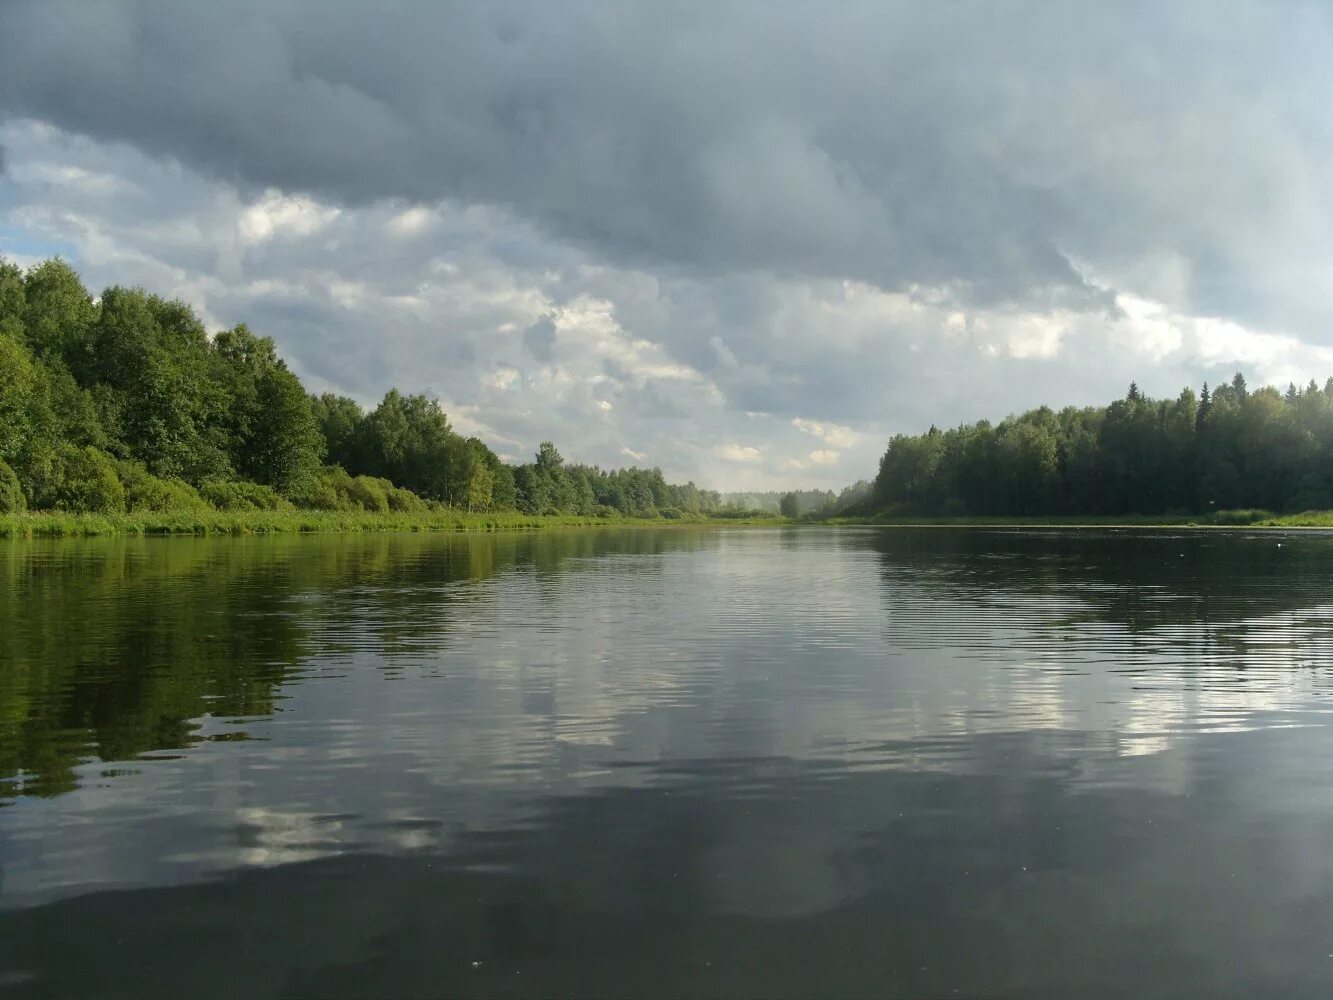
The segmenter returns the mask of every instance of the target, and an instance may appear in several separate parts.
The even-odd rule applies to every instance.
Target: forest
[[[553,443],[543,441],[532,462],[506,465],[483,441],[456,433],[436,400],[391,389],[369,413],[352,399],[330,394],[312,396],[278,355],[273,342],[242,325],[210,335],[190,306],[134,288],[110,287],[94,299],[69,264],[55,258],[24,270],[0,257],[0,513],[43,511],[110,514],[137,511],[297,509],[381,513],[442,509],[661,518],[729,512],[716,492],[665,482],[660,469],[616,469],[567,464]]]
[[[1250,391],[1240,372],[1229,382],[1196,393],[1187,386],[1175,399],[1151,399],[1132,383],[1125,397],[1103,408],[1034,409],[992,425],[988,420],[943,431],[932,426],[926,434],[893,436],[881,460],[869,506],[880,511],[943,516],[1193,514],[1245,509],[1292,513],[1333,508],[1333,378],[1321,388],[1313,380],[1303,388],[1292,384],[1283,392],[1269,386]]]

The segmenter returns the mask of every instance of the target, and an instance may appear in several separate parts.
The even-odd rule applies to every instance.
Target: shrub
[[[65,443],[56,451],[51,462],[46,463],[34,506],[39,508],[73,512],[120,513],[125,512],[125,490],[117,474],[114,460],[108,454],[90,446],[81,447]]]
[[[26,501],[17,474],[5,461],[0,461],[0,513],[6,514],[21,513],[26,509]]]
[[[198,493],[209,503],[220,510],[279,510],[290,509],[291,505],[270,487],[251,482],[215,479],[202,483]]]
[[[1287,513],[1327,510],[1333,505],[1333,497],[1319,477],[1311,474],[1302,478],[1295,493],[1283,507]]]
[[[711,516],[715,518],[743,520],[775,519],[780,515],[775,511],[760,509],[740,509],[722,508],[712,512]]]
[[[386,481],[367,476],[357,476],[352,479],[347,492],[348,499],[363,510],[376,513],[387,513],[389,509],[389,502],[385,486],[393,490],[393,486]]]
[[[1275,516],[1272,511],[1260,509],[1236,509],[1216,511],[1210,518],[1211,523],[1226,526],[1241,526],[1252,525],[1265,520],[1271,519]]]
[[[120,479],[125,489],[127,509],[131,511],[145,511],[164,512],[180,510],[205,510],[210,506],[194,488],[181,480],[160,478],[153,475],[140,463],[135,461],[121,461],[117,468]]]
[[[346,471],[338,466],[325,466],[291,493],[291,499],[299,508],[335,511],[356,509],[356,505],[349,502],[348,495],[352,480]]]
[[[293,501],[301,508],[336,511],[384,513],[390,512],[420,513],[431,509],[426,501],[411,491],[398,487],[388,480],[364,475],[353,477],[339,466],[327,466],[291,494]]]
[[[389,484],[386,494],[390,510],[397,512],[412,513],[424,512],[428,509],[426,501],[412,491]]]
[[[337,490],[332,483],[321,475],[309,479],[292,491],[290,498],[297,507],[310,510],[335,511],[341,509],[341,499]]]

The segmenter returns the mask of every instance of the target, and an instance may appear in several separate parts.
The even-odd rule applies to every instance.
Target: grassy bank
[[[867,516],[832,518],[823,523],[842,525],[869,525],[891,527],[1023,528],[1229,528],[1240,527],[1333,528],[1333,511],[1308,511],[1296,514],[1279,515],[1263,510],[1224,510],[1205,515],[1134,515],[1112,516],[1074,515],[932,517],[885,513]]]
[[[32,513],[0,516],[0,538],[77,537],[112,535],[239,535],[281,533],[351,532],[485,532],[600,526],[669,526],[687,524],[714,524],[782,523],[783,519],[743,520],[689,516],[676,519],[654,519],[565,515],[528,515],[515,512],[469,513],[458,511],[389,514],[310,511],[186,511],[115,514]]]

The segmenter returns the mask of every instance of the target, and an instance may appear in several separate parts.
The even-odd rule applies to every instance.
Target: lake
[[[1322,533],[814,529],[609,529],[488,536],[402,535],[0,542],[0,995],[19,997],[439,996],[1328,997],[1333,983],[1333,537]]]

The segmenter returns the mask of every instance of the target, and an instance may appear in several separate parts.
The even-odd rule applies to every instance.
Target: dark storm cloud
[[[116,0],[93,4],[9,3],[0,42],[0,92],[7,110],[174,158],[243,185],[305,191],[348,205],[388,198],[497,203],[616,264],[864,279],[887,288],[944,284],[964,301],[1103,304],[1107,298],[1086,285],[1070,259],[1120,266],[1152,251],[1192,263],[1183,293],[1245,314],[1274,282],[1249,267],[1247,238],[1277,237],[1275,252],[1298,251],[1317,234],[1309,212],[1329,206],[1322,188],[1301,186],[1328,151],[1327,23],[1316,8],[1236,5],[1221,19],[1212,5],[839,5],[835,17],[811,5],[440,4],[172,4]],[[1270,312],[1311,321],[1311,310],[1297,305]]]

